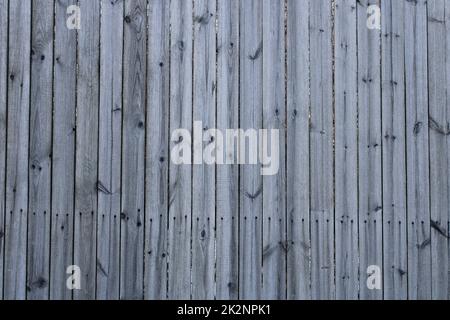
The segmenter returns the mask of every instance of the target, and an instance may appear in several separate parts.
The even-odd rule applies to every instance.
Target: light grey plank
[[[100,18],[100,2],[88,0],[79,0],[81,16],[81,29],[78,34],[78,59],[76,137],[76,163],[75,208],[74,249],[74,262],[81,270],[81,290],[74,291],[74,298],[80,300],[95,299],[96,283],[96,247],[97,205],[98,151],[98,126],[99,104],[99,52]]]
[[[146,48],[147,26],[147,13],[146,0],[125,2],[124,54],[123,133],[122,164],[122,212],[121,235],[121,276],[120,293],[121,299],[142,299],[143,295],[144,222],[145,216],[144,211],[145,163],[146,93]]]
[[[36,299],[41,300],[49,298],[49,277],[50,241],[51,175],[52,131],[53,61],[54,1],[39,0],[33,2],[32,23],[31,81],[30,128],[29,183],[29,211],[28,234],[27,271],[27,299],[32,300]]]
[[[240,226],[239,237],[240,241],[239,258],[239,298],[245,300],[262,298],[261,286],[262,281],[262,178],[259,165],[245,164],[240,167]],[[240,127],[244,130],[252,129],[257,130],[262,129],[262,105],[263,101],[262,84],[263,49],[262,36],[262,0],[247,0],[240,2],[240,118]]]
[[[448,299],[449,220],[448,101],[450,12],[446,0],[285,0],[111,1],[66,0],[0,1],[0,299],[121,299],[263,299],[359,299]],[[192,134],[194,120],[202,120],[200,135],[206,132],[207,139],[188,151],[213,147],[219,137],[203,129],[280,129],[280,168],[276,175],[262,177],[260,164],[239,164],[238,142],[233,150],[224,149],[226,165],[175,165],[172,151],[184,141],[170,138],[175,129],[186,129]],[[67,267],[74,263],[82,268],[82,290],[67,290]],[[367,8],[375,3],[382,8],[382,30],[368,28]],[[81,4],[81,31],[70,30],[66,25],[71,4]],[[367,288],[368,266],[382,268],[382,290]]]
[[[7,143],[6,139],[7,127],[7,93],[8,43],[8,0],[0,0],[0,275],[3,275],[4,265],[4,249],[5,227],[4,221],[5,217],[5,191],[6,157],[6,153]],[[0,300],[3,299],[3,276],[0,276]]]
[[[311,299],[311,270],[310,266],[311,256],[311,251],[309,191],[310,180],[309,169],[309,124],[310,102],[309,82],[310,68],[309,45],[309,0],[289,0],[287,4],[288,15],[287,20],[287,128],[287,219],[287,245],[289,249],[287,253],[287,299]]]
[[[447,131],[450,118],[447,105],[448,101],[447,92],[447,81],[450,74],[447,59],[449,52],[447,45],[447,24],[449,18],[446,14],[446,0],[428,1],[428,64],[429,97],[430,153],[430,179],[431,235],[431,249],[432,299],[447,299],[449,292],[449,255],[448,234],[449,212],[449,159]]]
[[[448,84],[450,83],[450,63],[449,59],[450,49],[450,3],[445,0],[445,35],[446,33],[445,42],[445,79],[446,99],[444,104],[440,105],[441,108],[445,107],[445,117],[439,118],[443,123],[447,123],[447,128],[446,149],[444,152],[446,153],[447,167],[443,171],[439,171],[446,181],[446,187],[443,188],[447,190],[447,199],[450,199],[450,189],[449,185],[450,177],[450,150],[449,148],[450,144],[448,137],[450,134],[450,92]],[[435,219],[432,218],[433,221],[438,221],[438,228],[436,226],[433,222],[431,226],[434,233],[437,229],[441,232],[440,228],[443,224],[445,232],[442,232],[441,236],[444,235],[447,240],[447,256],[441,257],[446,259],[446,268],[438,273],[445,272],[445,277],[439,280],[440,282],[447,281],[444,285],[446,288],[445,296],[442,298],[450,299],[450,251],[449,253],[450,247],[450,209],[447,202],[447,207],[445,207],[447,216],[441,220],[441,218]],[[435,120],[434,114],[429,113]],[[445,215],[445,211],[440,213],[441,215]],[[434,293],[432,298],[436,300]],[[445,224],[440,221],[446,221]],[[433,236],[437,236],[436,232]],[[432,288],[434,288],[433,284],[432,282]],[[431,177],[432,180],[435,177]]]
[[[342,300],[353,300],[358,299],[359,289],[359,282],[358,278],[359,266],[358,227],[358,195],[357,188],[358,184],[357,167],[358,148],[357,137],[357,24],[356,0],[337,0],[336,4],[335,31],[335,173],[335,193],[336,263],[336,298]]]
[[[146,254],[145,263],[145,299],[165,299],[167,295],[167,282],[168,218],[168,180],[169,152],[168,148],[169,138],[169,111],[170,93],[169,89],[170,73],[170,58],[169,54],[170,38],[170,2],[165,0],[150,1],[149,14],[148,68],[147,94],[148,93],[147,129],[146,192],[147,196],[146,203],[146,219],[145,250]]]
[[[360,261],[360,299],[382,299],[384,291],[376,289],[370,290],[367,285],[368,273],[368,266],[377,266],[381,271],[383,267],[382,234],[382,173],[381,134],[381,97],[380,40],[380,30],[367,28],[368,5],[379,5],[378,0],[360,0],[357,7],[358,33],[358,116],[359,140],[358,145],[359,163],[358,181],[359,187],[359,239]]]
[[[334,275],[335,271],[334,260],[334,222],[333,215],[334,211],[333,194],[333,120],[332,57],[332,39],[331,12],[332,2],[325,0],[312,0],[310,4],[310,54],[314,61],[311,65],[311,104],[310,153],[311,201],[311,249],[312,259],[311,263],[312,275],[312,299],[333,299],[335,295]]]
[[[52,201],[50,279],[50,299],[68,300],[72,298],[72,291],[67,289],[66,282],[68,276],[66,272],[67,268],[73,264],[73,225],[75,171],[75,136],[76,76],[77,31],[68,29],[66,25],[67,13],[67,8],[75,3],[75,0],[68,0],[64,1],[55,1],[55,32],[54,55],[54,90],[53,95],[54,103],[53,126],[52,173]]]
[[[193,102],[193,117],[194,125],[202,123],[193,133],[193,153],[194,161],[192,181],[193,185],[192,228],[192,269],[191,273],[192,285],[192,299],[212,299],[215,295],[215,204],[215,173],[215,165],[206,163],[202,158],[202,153],[217,154],[217,138],[216,133],[208,130],[216,127],[216,11],[216,0],[195,0],[194,5],[194,52],[193,59],[194,63]]]
[[[168,292],[168,299],[189,299],[191,295],[190,267],[191,263],[191,238],[192,180],[192,168],[188,165],[176,165],[171,157],[171,163],[169,167],[169,236],[168,265],[169,269]],[[178,143],[182,143],[178,136],[172,137],[173,130],[184,129],[192,133],[192,77],[193,67],[192,63],[193,51],[192,43],[193,37],[193,9],[191,1],[179,0],[172,0],[170,6],[171,40],[171,47],[170,56],[171,60],[170,75],[170,119],[169,130],[171,137],[170,145],[171,152]]]
[[[30,76],[31,34],[31,1],[9,1],[9,21],[20,21],[20,23],[9,23],[8,62],[8,117],[7,140],[6,203],[5,236],[4,294],[4,299],[26,299],[26,261],[27,237],[28,171],[29,139]]]
[[[405,71],[404,44],[405,37],[404,20],[404,1],[389,0],[382,3],[382,49],[382,111],[383,157],[383,249],[383,260],[384,300],[407,299],[407,274],[406,195],[406,161],[405,146],[406,142],[405,131],[405,82],[404,75]]]
[[[101,41],[100,60],[100,99],[99,122],[99,148],[98,187],[97,268],[97,299],[104,300],[119,299],[120,251],[121,177],[122,107],[123,33],[124,7],[122,2],[101,0],[101,24],[100,37]]]
[[[258,147],[271,150],[257,150],[270,154],[273,162],[278,162],[278,169],[263,177],[263,284],[262,299],[286,299],[286,254],[288,245],[286,241],[286,179],[285,156],[286,130],[285,77],[285,12],[284,3],[280,1],[263,0],[263,7],[263,128],[269,130],[268,135],[267,145],[263,146],[260,140]],[[272,135],[271,130],[279,130],[279,139]],[[270,146],[276,146],[275,150]]]
[[[415,2],[405,1],[405,31],[405,56],[406,122],[407,162],[407,187],[408,251],[408,299],[431,299],[431,254],[430,227],[429,152],[428,96],[427,43],[427,13],[426,0]]]
[[[216,261],[216,299],[238,299],[238,278],[239,256],[238,249],[239,241],[238,237],[239,215],[239,171],[237,161],[237,147],[236,149],[223,151],[225,156],[225,161],[229,161],[232,165],[217,165],[216,222],[216,246],[217,250]],[[217,60],[217,128],[224,132],[228,129],[235,129],[239,127],[239,6],[239,0],[231,0],[227,1],[218,1],[217,12],[218,25],[217,40],[218,55]]]

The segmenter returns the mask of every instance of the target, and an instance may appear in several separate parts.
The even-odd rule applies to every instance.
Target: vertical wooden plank
[[[358,33],[358,105],[359,141],[358,145],[359,165],[358,179],[359,187],[359,234],[360,268],[360,299],[382,299],[384,291],[375,289],[370,290],[367,285],[367,271],[369,266],[376,266],[381,270],[383,266],[382,219],[382,173],[381,134],[381,107],[380,30],[367,28],[368,7],[372,5],[379,5],[379,0],[360,0],[357,7]]]
[[[1,144],[0,151],[0,276],[0,299],[3,299],[3,281],[4,259],[5,220],[5,190],[6,168],[6,156],[7,142],[6,138],[7,128],[7,88],[8,54],[8,13],[9,13],[7,0],[1,0],[0,3],[0,146]]]
[[[217,225],[216,238],[216,299],[238,299],[238,272],[239,254],[238,250],[239,240],[238,226],[239,210],[239,174],[236,147],[232,150],[226,149],[224,155],[226,165],[217,165],[216,221]],[[234,0],[228,1],[218,1],[217,12],[218,19],[217,48],[218,52],[217,65],[217,128],[223,132],[228,129],[235,129],[239,127],[239,29],[239,0]],[[230,145],[232,141],[227,141]]]
[[[6,139],[7,125],[7,87],[8,49],[8,0],[0,0],[0,276],[0,300],[3,299],[3,281],[4,259],[5,217],[5,195],[6,153],[7,143]]]
[[[215,130],[209,128],[216,128],[216,0],[195,0],[194,5],[194,49],[193,118],[194,123],[193,138],[193,158],[194,162],[192,184],[193,191],[192,228],[192,299],[210,299],[215,297],[215,210],[215,165],[206,163],[203,159],[202,153],[217,155],[217,139],[220,139]]]
[[[415,2],[405,1],[405,54],[406,117],[407,169],[407,185],[408,253],[408,299],[431,299],[431,257],[429,183],[429,132],[428,109],[427,33],[427,13],[426,0]]]
[[[311,155],[310,171],[311,177],[311,248],[312,260],[311,264],[312,274],[312,299],[333,299],[335,295],[334,276],[335,271],[334,260],[334,221],[333,216],[334,212],[333,195],[333,115],[332,62],[332,25],[331,12],[332,2],[325,0],[315,0],[310,2],[310,55],[316,60],[311,66],[311,127],[310,131]]]
[[[99,123],[99,153],[98,182],[97,186],[98,192],[98,204],[97,267],[97,299],[108,300],[119,298],[120,251],[121,174],[121,162],[122,108],[122,73],[123,65],[122,61],[123,55],[123,2],[101,0],[101,7],[102,11],[100,37],[101,41],[100,56],[100,100]]]
[[[448,136],[450,135],[450,92],[448,84],[450,83],[450,62],[448,58],[450,51],[450,4],[446,0],[444,9],[445,13],[444,20],[445,28],[445,77],[445,88],[446,92],[445,103],[439,106],[443,109],[445,105],[445,117],[440,118],[435,116],[434,111],[433,113],[429,112],[430,116],[433,120],[437,119],[441,119],[443,128],[446,122],[447,133],[446,144],[447,142],[445,156],[446,154],[447,167],[442,171],[438,170],[441,175],[443,175],[446,180],[446,186],[447,194],[446,198],[450,199],[450,188],[449,184],[450,178],[450,157]],[[434,230],[441,234],[441,241],[447,240],[446,249],[447,256],[444,254],[446,261],[443,265],[445,265],[445,269],[438,272],[445,272],[445,277],[439,280],[440,282],[447,281],[444,285],[446,292],[443,292],[444,299],[450,299],[450,274],[449,270],[450,266],[450,217],[450,200],[445,208],[447,210],[439,213],[443,216],[447,213],[446,217],[434,219],[432,216],[432,221],[437,221],[437,223],[432,222],[431,226]],[[440,229],[444,225],[444,230]],[[436,295],[432,297],[436,300]],[[442,221],[446,221],[446,223],[440,222]],[[437,236],[436,232],[433,235]],[[434,64],[433,67],[437,67]],[[434,124],[433,126],[432,125],[434,131]]]
[[[147,2],[143,0],[125,2],[124,54],[123,133],[122,164],[122,210],[121,243],[121,276],[120,295],[122,299],[143,299],[143,284],[144,216],[145,135],[146,109],[146,47],[147,25]]]
[[[4,288],[4,298],[21,300],[26,298],[26,263],[27,237],[28,171],[30,84],[31,28],[31,1],[9,1],[9,18],[11,22],[20,21],[20,23],[9,23],[8,64],[8,112],[6,194],[5,245]]]
[[[259,165],[251,164],[245,164],[240,167],[240,206],[241,212],[240,216],[239,281],[239,299],[261,299],[262,271],[262,179]],[[262,4],[261,0],[246,0],[240,2],[240,92],[240,128],[246,131],[241,133],[240,142],[248,141],[252,139],[249,129],[258,130],[262,128],[262,77],[263,47],[262,38]]]
[[[171,0],[170,9],[171,37],[170,95],[171,99],[170,114],[170,129],[171,139],[170,143],[171,155],[171,163],[169,168],[169,263],[168,299],[189,299],[191,295],[190,267],[191,263],[191,243],[192,175],[192,167],[187,165],[178,165],[173,162],[173,153],[179,143],[183,143],[183,136],[173,133],[178,129],[183,129],[192,132],[192,66],[193,50],[192,46],[193,36],[193,7],[191,1],[179,0]]]
[[[81,28],[78,38],[78,60],[77,93],[76,142],[76,174],[75,197],[75,213],[74,256],[74,264],[80,268],[82,276],[81,283],[81,290],[74,291],[74,298],[82,300],[89,299],[95,299],[96,292],[96,228],[98,165],[98,132],[99,98],[99,44],[100,22],[100,1],[80,0],[79,3],[81,15]]]
[[[358,185],[357,168],[358,145],[357,140],[357,13],[355,0],[336,0],[335,49],[335,160],[335,217],[336,239],[336,298],[341,300],[358,299],[359,287],[358,279],[359,265],[358,236],[358,196],[357,189]]]
[[[404,1],[389,0],[382,3],[382,109],[383,158],[383,249],[383,261],[384,299],[407,299],[407,259],[406,226],[406,175],[405,98],[404,67],[405,61],[404,40],[405,36],[404,23]]]
[[[50,286],[50,299],[68,300],[72,298],[72,291],[68,290],[66,283],[67,278],[66,269],[73,264],[73,237],[75,169],[75,135],[76,83],[76,75],[77,31],[68,29],[66,23],[68,7],[75,4],[77,0],[66,0],[64,1],[55,1],[55,32],[54,55],[54,90],[53,94],[54,100],[53,129],[52,170],[52,204],[51,237]]]
[[[31,300],[36,299],[48,299],[49,293],[50,225],[51,189],[51,162],[52,144],[53,62],[54,2],[46,0],[33,1],[32,16],[32,40],[31,63],[31,93],[30,118],[29,191],[28,248],[27,257],[27,298]]]
[[[285,12],[284,1],[263,0],[263,128],[269,131],[266,137],[259,137],[258,151],[271,156],[270,172],[263,177],[263,289],[262,298],[267,299],[286,299],[286,254],[288,247],[286,240],[286,194],[285,141],[286,131],[285,78]],[[277,130],[279,137],[273,134],[271,130]],[[267,139],[267,144],[263,145],[265,139]]]
[[[309,124],[310,102],[309,82],[310,68],[309,45],[309,0],[288,0],[287,7],[288,12],[287,39],[287,109],[287,205],[288,221],[287,236],[289,249],[287,253],[287,299],[311,299],[311,270],[310,266],[311,252],[309,189],[310,176],[309,171]]]
[[[168,234],[167,230],[168,218],[168,177],[169,155],[168,145],[169,141],[169,110],[170,94],[169,90],[170,66],[169,48],[170,44],[170,1],[164,0],[150,1],[149,14],[148,70],[147,94],[148,96],[147,127],[146,191],[146,218],[145,251],[146,255],[145,262],[145,299],[165,299],[167,295],[167,258]]]
[[[430,181],[431,229],[432,299],[447,299],[449,290],[449,247],[448,243],[449,201],[449,156],[447,139],[449,118],[447,94],[448,67],[447,56],[449,52],[446,35],[448,31],[447,26],[448,18],[446,14],[446,0],[428,1],[428,71],[429,90],[430,160]]]

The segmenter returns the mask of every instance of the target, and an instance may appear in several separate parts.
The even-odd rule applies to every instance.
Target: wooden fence
[[[392,299],[448,299],[450,291],[449,261],[450,169],[450,0],[287,0],[0,0],[0,276],[0,299]],[[204,129],[280,129],[280,166],[277,175],[261,176],[259,165],[175,165],[170,152],[180,141],[170,139],[175,129],[192,130],[194,121],[202,121]],[[73,290],[80,270],[82,288]],[[377,8],[381,9],[381,26],[377,26]],[[81,16],[77,27],[77,8]]]

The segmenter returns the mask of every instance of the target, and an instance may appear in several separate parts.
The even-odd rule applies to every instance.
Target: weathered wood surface
[[[27,299],[46,299],[49,295],[50,225],[51,189],[52,126],[53,66],[53,37],[54,27],[53,23],[54,9],[54,1],[42,0],[33,2],[32,23],[31,77],[30,121],[29,128],[30,132],[29,161],[29,212],[27,261],[29,261],[27,268]]]
[[[185,165],[176,165],[169,159],[170,163],[169,170],[169,183],[168,190],[169,194],[168,213],[169,220],[168,225],[169,234],[168,257],[168,299],[189,299],[191,295],[191,243],[192,209],[192,167]],[[182,0],[173,0],[170,4],[171,41],[170,46],[170,116],[169,124],[170,140],[169,146],[171,150],[183,141],[183,136],[179,135],[172,136],[172,132],[178,129],[185,129],[192,133],[193,110],[192,91],[193,65],[192,61],[193,53],[193,17],[193,8],[191,2]]]
[[[216,6],[216,0],[196,0],[194,4],[194,36],[193,59],[193,119],[194,123],[193,142],[192,201],[192,259],[191,282],[192,289],[191,298],[196,299],[213,299],[215,294],[215,235],[216,225],[215,204],[216,193],[215,189],[216,181],[215,166],[207,162],[205,157],[212,154],[217,156],[217,142],[219,138],[214,130],[216,126]]]
[[[406,173],[405,100],[405,40],[404,17],[404,1],[389,1],[382,4],[382,44],[382,125],[383,147],[383,238],[384,288],[384,299],[407,299],[407,277],[406,210]]]
[[[0,276],[0,299],[3,299],[3,290],[4,250],[5,228],[5,189],[6,149],[7,143],[6,139],[7,129],[7,91],[8,49],[8,0],[1,0],[0,3],[0,78]]]
[[[167,268],[168,232],[167,228],[168,218],[167,212],[168,208],[168,182],[169,154],[168,146],[169,140],[169,110],[170,94],[169,90],[170,64],[169,48],[170,44],[170,1],[163,0],[150,2],[149,10],[148,69],[147,99],[149,107],[147,114],[147,134],[146,183],[147,197],[145,205],[146,210],[145,251],[145,299],[165,299],[167,295]]]
[[[5,230],[4,275],[3,293],[5,299],[26,299],[27,239],[28,207],[28,200],[29,186],[28,182],[29,160],[30,81],[31,33],[31,21],[32,13],[31,0],[17,2],[9,1],[9,19],[20,17],[20,23],[10,24],[8,34],[8,45],[7,124],[6,155],[6,191]]]
[[[310,74],[311,119],[310,130],[310,197],[311,201],[310,205],[311,255],[311,281],[312,299],[333,299],[335,295],[334,225],[333,148],[334,129],[333,124],[333,83],[332,20],[332,3],[326,0],[310,1],[310,54],[314,61],[311,65]]]
[[[431,267],[432,281],[431,286],[433,299],[447,299],[449,294],[449,248],[448,244],[449,200],[449,161],[448,136],[450,116],[448,111],[447,82],[450,73],[447,58],[449,51],[447,44],[447,22],[449,17],[445,11],[447,4],[445,0],[439,0],[428,3],[428,57],[429,133],[430,186],[431,232]]]
[[[123,110],[122,174],[121,205],[121,236],[120,295],[121,299],[143,299],[143,294],[144,241],[145,157],[146,101],[147,65],[146,47],[147,31],[147,8],[146,1],[125,1],[124,33]]]
[[[287,299],[311,299],[311,251],[310,217],[309,213],[310,203],[309,191],[310,181],[310,172],[302,168],[309,168],[310,159],[309,136],[310,121],[309,117],[310,111],[310,95],[309,78],[311,57],[309,51],[309,10],[310,0],[289,0],[287,4],[287,125],[287,167],[286,171],[287,179],[287,246],[291,249],[287,250]]]
[[[355,0],[336,1],[335,40],[335,165],[334,171],[335,179],[335,205],[336,255],[336,299],[357,299],[359,290],[358,278],[359,268],[358,239],[358,196],[357,189],[358,183],[357,170],[358,166],[357,119],[357,44],[356,24],[357,13]]]
[[[122,120],[123,107],[122,100],[123,41],[123,18],[124,11],[123,2],[114,2],[102,0],[101,5],[102,11],[100,37],[101,41],[100,64],[99,138],[98,183],[97,250],[97,299],[108,300],[119,298],[120,244],[121,183]]]
[[[429,144],[428,97],[428,75],[427,20],[427,8],[426,1],[420,1],[416,3],[405,2],[405,30],[409,30],[405,34],[405,76],[406,98],[406,120],[407,186],[407,216],[408,224],[407,228],[408,240],[408,298],[413,299],[431,299],[431,277],[430,200],[430,188],[429,181],[430,177]]]
[[[262,48],[263,70],[263,129],[277,129],[279,133],[278,139],[268,131],[266,146],[259,144],[258,152],[278,158],[272,160],[278,162],[278,171],[274,174],[263,176],[263,190],[262,194],[263,200],[263,285],[262,299],[286,299],[286,254],[288,247],[286,239],[286,170],[285,166],[286,116],[285,89],[285,31],[284,27],[285,11],[283,3],[279,1],[263,0],[263,43]],[[275,153],[274,145],[277,145],[279,152]]]
[[[0,0],[0,299],[406,299],[449,299],[449,88],[450,12],[447,0],[223,0],[113,0]],[[277,156],[279,167],[274,175],[262,175],[264,156]],[[278,129],[279,136],[273,145],[271,131],[263,144],[258,129]],[[73,265],[80,267],[81,289],[68,288],[78,271]],[[69,28],[77,6],[80,10],[80,29]],[[204,162],[203,153],[224,160],[225,164]],[[194,164],[176,164],[176,156],[181,156]],[[227,129],[244,129],[226,137]],[[257,143],[249,153],[250,141]]]
[[[78,33],[77,63],[78,69],[77,75],[76,132],[75,163],[75,200],[74,233],[74,264],[81,269],[81,290],[74,290],[74,298],[83,300],[96,298],[97,244],[97,211],[98,189],[98,165],[99,103],[99,77],[100,23],[100,1],[80,0],[79,5],[81,15],[80,24],[81,28]]]
[[[239,169],[237,163],[237,147],[232,150],[226,150],[225,157],[225,162],[233,165],[216,166],[216,187],[216,250],[221,253],[216,255],[216,299],[237,299],[239,291],[239,250]],[[230,1],[219,1],[216,9],[218,29],[217,34],[217,116],[217,128],[223,131],[229,128],[239,128],[239,58],[240,42],[239,35],[240,29],[239,22],[239,0]]]
[[[262,277],[262,258],[263,254],[262,241],[262,193],[263,184],[259,165],[240,165],[240,196],[239,269],[239,299],[262,299],[261,291]],[[239,125],[246,133],[248,129],[262,129],[262,105],[263,101],[262,84],[262,57],[263,53],[262,24],[262,1],[258,0],[240,1],[240,121]],[[242,139],[251,139],[246,134]]]
[[[360,299],[382,299],[384,290],[369,290],[367,286],[368,267],[377,266],[381,268],[383,263],[382,220],[383,209],[382,204],[382,167],[381,112],[381,91],[380,40],[381,34],[379,29],[368,29],[367,24],[367,10],[370,5],[379,5],[379,0],[364,0],[357,3],[358,21],[358,158],[358,188],[359,210],[358,218],[360,274],[359,295]]]
[[[54,51],[54,84],[53,97],[54,101],[53,118],[52,172],[52,201],[50,269],[50,299],[68,300],[72,298],[73,292],[66,287],[67,267],[73,265],[74,209],[75,198],[74,194],[75,180],[76,96],[77,52],[77,32],[66,27],[67,9],[77,1],[73,0],[66,1],[55,1],[55,28]]]

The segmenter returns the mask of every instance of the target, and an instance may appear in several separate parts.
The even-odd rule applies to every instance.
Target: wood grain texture
[[[385,17],[381,26],[382,40],[382,52],[381,56],[382,62],[382,123],[383,145],[383,243],[391,245],[384,245],[383,256],[384,271],[383,276],[384,298],[389,300],[396,299],[406,299],[408,279],[406,237],[406,164],[405,145],[406,141],[405,132],[405,43],[404,14],[404,1],[389,1],[381,4],[381,14]]]
[[[262,298],[261,286],[262,282],[262,202],[263,184],[259,165],[245,164],[240,166],[240,230],[239,236],[240,240],[239,249],[239,298],[245,300]],[[240,134],[246,134],[248,129],[258,130],[262,128],[262,112],[263,94],[262,90],[263,70],[262,16],[263,12],[263,2],[258,0],[240,1],[240,4],[240,102],[240,127],[245,131]],[[252,139],[247,134],[239,139]]]
[[[169,53],[170,43],[170,2],[165,0],[158,0],[150,3],[149,14],[148,67],[147,99],[148,103],[147,122],[147,129],[146,192],[148,196],[146,200],[145,269],[145,299],[165,299],[168,294],[167,290],[168,234],[168,190],[169,146],[169,112],[170,92],[169,88],[170,78],[170,57]]]
[[[123,2],[113,2],[104,0],[100,2],[102,11],[100,37],[101,41],[100,60],[100,82],[99,125],[98,180],[97,184],[98,196],[97,247],[97,299],[106,300],[119,299],[120,249],[120,224],[121,202],[121,162],[122,140],[122,91],[123,51],[123,27],[124,9]]]
[[[6,139],[7,127],[7,90],[8,46],[8,0],[1,0],[0,3],[0,276],[0,299],[3,299],[3,281],[4,259],[5,220],[5,187],[6,165],[6,149],[7,143]]]
[[[429,132],[428,109],[428,75],[427,18],[427,12],[426,1],[420,1],[416,4],[405,1],[405,31],[405,56],[406,124],[407,180],[407,215],[408,225],[407,229],[408,239],[408,299],[431,299],[431,282],[430,199],[430,190],[429,181],[430,177],[429,156]]]
[[[188,165],[175,165],[171,154],[171,163],[169,167],[169,239],[168,262],[169,273],[168,286],[168,299],[189,299],[191,295],[191,244],[192,210],[192,167]],[[193,7],[191,2],[182,0],[172,0],[170,6],[171,40],[170,57],[171,61],[170,72],[170,114],[169,129],[171,133],[170,146],[170,151],[178,144],[183,142],[184,137],[180,135],[174,135],[174,131],[178,129],[184,129],[192,134],[192,88],[193,66],[192,62],[193,52]]]
[[[357,9],[358,21],[358,140],[359,171],[358,175],[359,195],[359,219],[358,223],[359,235],[360,269],[360,299],[383,299],[383,290],[376,289],[370,290],[367,285],[368,276],[367,271],[370,266],[375,266],[382,271],[383,265],[383,251],[382,226],[383,222],[382,191],[381,108],[381,95],[380,36],[380,29],[368,29],[367,24],[367,10],[370,5],[377,5],[380,9],[378,0],[363,0],[358,2]]]
[[[120,292],[121,299],[142,299],[143,295],[144,237],[145,208],[144,204],[145,192],[145,150],[146,106],[146,63],[147,11],[146,0],[125,2],[124,53],[124,81],[123,104],[123,136],[122,159],[122,192],[121,233],[121,278]]]
[[[49,297],[50,236],[51,182],[52,133],[53,89],[53,61],[54,1],[33,1],[32,22],[31,81],[29,161],[29,208],[27,264],[27,298],[31,300],[36,299],[41,300]]]
[[[259,136],[258,152],[271,156],[271,164],[274,168],[263,177],[263,284],[262,299],[286,299],[286,255],[288,248],[286,237],[286,189],[285,144],[286,138],[285,69],[285,10],[284,3],[280,1],[263,0],[263,44],[262,48],[263,70],[263,129],[268,130],[266,138]],[[274,135],[273,130],[277,130],[278,135]],[[263,145],[264,138],[268,144]]]
[[[342,300],[354,300],[358,298],[359,288],[358,277],[359,269],[358,224],[358,194],[357,190],[358,184],[358,168],[357,161],[358,157],[357,110],[357,30],[356,25],[357,21],[356,0],[340,0],[336,2],[335,37],[335,165],[335,187],[336,273],[336,298]]]
[[[226,166],[216,165],[217,178],[216,189],[216,252],[216,299],[237,299],[239,292],[239,228],[239,171],[237,159],[237,148],[230,149],[217,150],[218,153],[223,152],[225,159]],[[217,9],[218,30],[217,36],[217,128],[223,132],[228,129],[235,129],[239,127],[239,54],[240,46],[239,31],[239,0],[234,0],[218,2]],[[232,141],[227,141],[231,146]]]
[[[449,257],[448,233],[449,213],[449,189],[448,185],[449,177],[449,158],[447,132],[450,119],[447,105],[448,101],[446,84],[450,74],[449,65],[446,58],[449,52],[447,45],[447,23],[450,16],[446,15],[446,1],[439,0],[427,3],[428,15],[428,58],[429,112],[430,174],[430,185],[431,231],[431,249],[432,299],[448,299],[449,289]]]
[[[30,78],[31,36],[31,1],[9,1],[9,20],[20,19],[21,24],[9,24],[8,53],[8,110],[6,174],[6,205],[5,234],[4,290],[4,299],[26,299],[27,233],[28,207],[29,122],[30,118]]]
[[[74,195],[75,179],[75,149],[76,127],[76,82],[77,60],[77,30],[71,30],[66,27],[67,11],[68,7],[75,4],[75,0],[55,1],[54,72],[54,83],[53,96],[54,102],[53,127],[52,164],[52,205],[50,258],[50,299],[68,300],[72,298],[72,291],[67,288],[66,284],[67,274],[67,268],[73,264],[74,216],[75,199]]]
[[[287,179],[287,245],[289,249],[287,253],[287,299],[311,299],[311,269],[310,265],[311,257],[310,212],[310,178],[309,167],[310,159],[309,132],[310,122],[309,118],[310,112],[310,66],[309,43],[309,0],[289,0],[287,4],[287,109],[287,167],[286,171]]]
[[[0,0],[0,299],[59,300],[224,299],[407,300],[405,299],[449,299],[449,93],[450,12],[447,0],[191,0],[20,0]],[[81,289],[70,289],[71,275],[69,267],[80,267]],[[81,18],[80,29],[72,28],[77,7]],[[269,159],[274,170],[268,173]]]
[[[334,256],[334,218],[333,183],[333,123],[332,52],[332,23],[331,19],[332,3],[324,0],[310,2],[310,55],[315,61],[311,66],[311,80],[310,89],[311,96],[310,161],[311,241],[312,299],[333,299],[335,295],[334,275],[335,271]]]
[[[311,299],[311,248],[309,192],[310,179],[308,170],[302,170],[302,168],[309,168],[309,128],[310,100],[309,75],[310,67],[309,44],[309,0],[289,0],[287,4],[287,71],[287,161],[286,165],[287,187],[287,244],[290,248],[287,252],[287,299]]]
[[[212,299],[215,295],[215,242],[216,218],[215,205],[216,201],[215,178],[216,173],[214,163],[207,163],[206,157],[217,156],[217,140],[221,139],[213,128],[216,128],[216,0],[196,0],[194,4],[194,36],[193,59],[194,63],[193,74],[193,118],[194,124],[193,141],[192,202],[192,266],[191,275],[193,299]]]
[[[99,50],[100,38],[100,1],[80,0],[79,5],[81,16],[81,29],[78,34],[77,108],[76,121],[75,196],[74,253],[74,264],[81,269],[81,290],[74,290],[74,298],[78,300],[95,299],[96,295],[96,276],[97,264],[96,243],[97,237],[98,167],[98,143],[99,95],[99,72],[100,54]]]
[[[395,299],[407,299],[407,276],[406,209],[406,170],[405,103],[405,40],[404,17],[404,1],[391,1],[382,2],[382,13],[383,17],[381,31],[382,35],[382,116],[383,154],[383,241],[384,245],[383,252],[383,259],[384,299],[390,300]]]

